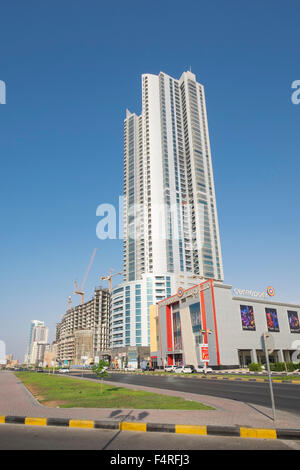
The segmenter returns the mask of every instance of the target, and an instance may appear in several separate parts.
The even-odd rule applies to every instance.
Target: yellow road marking
[[[31,425],[46,426],[47,424],[47,418],[38,418],[26,417],[25,420],[25,425]]]
[[[69,423],[69,427],[89,428],[93,428],[94,426],[94,421],[88,420],[70,420]]]
[[[147,424],[145,423],[138,423],[124,422],[120,422],[119,425],[119,430],[122,431],[133,431],[146,432],[147,430]]]
[[[175,425],[175,433],[192,434],[194,434],[207,435],[207,428],[206,426],[192,425]]]
[[[277,439],[277,434],[275,429],[270,429],[250,428],[245,428],[241,427],[240,430],[240,437],[247,438],[256,438],[273,439]]]

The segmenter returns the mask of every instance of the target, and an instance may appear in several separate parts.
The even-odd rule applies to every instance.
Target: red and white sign
[[[202,362],[209,362],[209,356],[208,345],[206,344],[204,344],[200,346],[201,356]]]

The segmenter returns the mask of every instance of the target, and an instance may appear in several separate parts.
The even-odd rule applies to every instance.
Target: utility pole
[[[273,418],[274,423],[276,418],[275,413],[275,405],[273,389],[273,385],[272,381],[271,374],[269,359],[269,354],[273,352],[274,348],[274,340],[270,333],[267,332],[263,334],[263,341],[266,359],[268,374],[269,383],[271,399]]]

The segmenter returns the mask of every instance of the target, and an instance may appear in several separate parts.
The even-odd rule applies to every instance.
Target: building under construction
[[[62,363],[66,361],[70,364],[76,365],[94,362],[96,356],[103,356],[104,351],[107,351],[109,347],[109,329],[110,307],[110,294],[109,290],[98,286],[95,290],[93,298],[89,301],[72,308],[68,308],[60,323],[58,323],[56,327],[57,360]]]

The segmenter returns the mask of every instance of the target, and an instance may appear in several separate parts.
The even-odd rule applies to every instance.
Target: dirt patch
[[[44,406],[56,408],[60,406],[61,405],[68,404],[68,401],[45,401],[41,403],[44,405]]]
[[[37,387],[31,384],[25,384],[26,387],[38,401],[43,401],[44,399],[44,397],[40,394],[41,392],[41,390]]]

